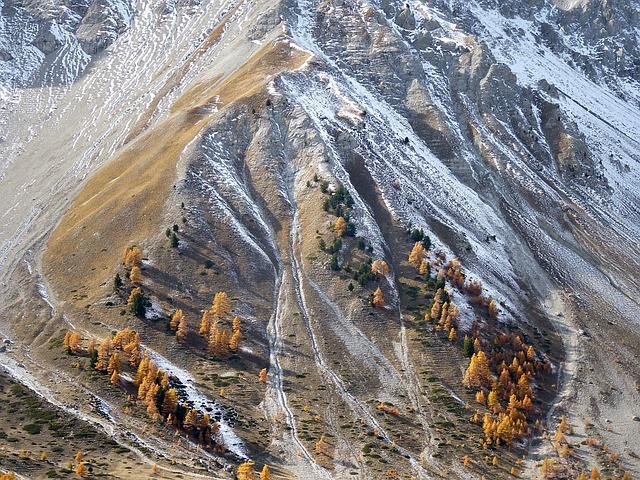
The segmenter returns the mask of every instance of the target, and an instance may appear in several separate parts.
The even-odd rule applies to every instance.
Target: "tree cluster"
[[[127,327],[103,339],[97,345],[94,339],[90,340],[86,348],[81,347],[79,338],[74,354],[89,354],[94,369],[107,375],[111,383],[128,391],[134,387],[137,398],[145,407],[146,412],[153,420],[164,422],[198,439],[203,445],[220,449],[223,445],[218,435],[218,424],[212,421],[207,413],[191,407],[180,397],[180,391],[166,371],[159,368],[141,346],[139,333]],[[128,369],[131,373],[123,377],[122,373]],[[68,332],[70,337],[77,332]]]
[[[226,292],[217,292],[214,297],[210,308],[204,311],[200,325],[199,331],[200,335],[207,339],[208,349],[211,354],[217,357],[223,357],[238,351],[242,337],[242,330],[241,319],[237,316],[233,317],[231,324],[231,330],[224,328],[222,324],[230,315],[232,308],[231,302]]]

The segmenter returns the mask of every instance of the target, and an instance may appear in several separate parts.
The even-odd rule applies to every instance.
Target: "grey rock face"
[[[51,53],[61,47],[63,43],[63,34],[60,30],[60,27],[56,24],[44,24],[33,41],[33,45],[46,55],[47,54]]]
[[[416,24],[414,16],[409,5],[410,4],[406,4],[396,13],[395,20],[396,24],[402,28],[407,30],[411,30],[415,29]]]
[[[4,28],[0,29],[0,60],[7,63],[0,66],[0,85],[11,86],[25,86],[42,84],[69,83],[75,80],[91,60],[90,56],[109,46],[130,24],[134,14],[132,4],[129,0],[95,0],[90,3],[84,0],[72,0],[59,3],[50,3],[45,0],[31,0],[23,2],[19,0],[10,0],[2,7],[5,18]]]
[[[129,2],[118,0],[95,0],[90,6],[78,27],[76,35],[80,43],[85,51],[90,54],[94,54],[110,45],[127,27],[131,20],[133,14],[132,7]]]

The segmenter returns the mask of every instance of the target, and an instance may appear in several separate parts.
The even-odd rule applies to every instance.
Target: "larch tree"
[[[347,223],[344,218],[345,217],[339,216],[336,221],[334,225],[334,232],[340,237],[344,236],[345,233],[347,228]]]
[[[430,270],[430,266],[429,262],[424,259],[421,262],[418,270],[420,275],[426,275],[428,274]]]
[[[162,409],[162,414],[168,417],[170,415],[175,414],[178,404],[178,394],[176,388],[171,388],[166,391],[163,401],[161,411]]]
[[[138,365],[138,367],[135,379],[136,384],[140,385],[148,373],[150,365],[150,359],[146,353]]]
[[[120,375],[118,370],[113,370],[110,377],[110,383],[113,385],[115,385],[119,383],[120,379]]]
[[[181,309],[177,309],[172,316],[169,325],[172,330],[176,331],[184,317],[184,313]]]
[[[463,379],[463,383],[467,388],[476,387],[480,387],[489,385],[492,376],[488,366],[488,362],[485,354],[481,349],[479,352],[472,355],[470,362]]]
[[[329,443],[326,440],[325,435],[321,435],[320,439],[316,442],[314,450],[315,450],[316,455],[321,455],[330,456],[331,451]]]
[[[136,367],[141,360],[140,335],[136,332],[131,338],[128,343],[123,346],[123,351],[129,356],[128,361],[131,366]]]
[[[496,320],[498,311],[497,304],[493,298],[489,298],[489,300],[487,304],[487,308],[489,316],[492,320]]]
[[[188,325],[186,317],[183,315],[180,320],[177,327],[176,332],[176,336],[177,340],[183,342],[186,340],[188,332]]]
[[[132,284],[139,285],[143,283],[143,278],[142,273],[140,267],[136,266],[134,266],[131,270],[129,276],[129,278]]]
[[[449,331],[448,339],[451,341],[455,341],[457,338],[457,331],[456,329],[452,327]]]
[[[218,318],[223,318],[230,313],[231,309],[231,302],[226,292],[221,291],[216,293],[213,300],[212,305],[212,315]]]
[[[487,397],[487,407],[496,413],[501,407],[498,396],[498,394],[495,389],[494,391],[493,388],[489,393]]]
[[[208,341],[208,346],[209,352],[215,356],[224,356],[228,354],[229,350],[229,335],[227,329],[212,328],[209,337]]]
[[[200,325],[199,332],[200,335],[206,337],[208,336],[211,326],[212,321],[211,316],[212,315],[210,310],[205,310],[203,313]]]
[[[598,467],[593,467],[590,474],[590,480],[601,480],[601,476],[600,471],[596,468]]]
[[[534,346],[529,346],[526,353],[527,361],[528,359],[531,363],[535,358],[535,351],[533,347]]]
[[[79,462],[75,470],[76,475],[79,477],[85,477],[87,473],[87,468],[84,462]]]
[[[79,349],[79,345],[81,338],[80,333],[75,331],[71,331],[66,333],[63,343],[64,348],[70,353],[73,352],[77,352]]]
[[[267,376],[268,372],[267,368],[262,368],[260,371],[258,376],[259,382],[265,384],[267,380]]]
[[[241,331],[241,320],[239,316],[235,316],[232,321],[232,332],[234,333],[238,331]]]
[[[555,469],[555,463],[552,459],[548,458],[545,458],[542,463],[540,467],[540,471],[542,478],[546,479],[551,478],[554,473]]]
[[[240,317],[236,316],[232,322],[232,334],[229,343],[229,347],[232,352],[238,352],[240,342],[242,337],[241,326],[241,321]]]
[[[427,253],[422,243],[423,242],[416,242],[413,247],[410,253],[408,258],[408,262],[417,269],[419,269],[422,262],[425,258]]]
[[[238,351],[240,342],[242,335],[240,330],[237,330],[233,332],[229,341],[229,349],[234,353]]]
[[[82,451],[78,451],[74,457],[74,459],[77,463],[81,463],[83,460],[83,456],[81,452]]]
[[[388,266],[387,262],[381,259],[377,259],[372,262],[371,267],[371,272],[376,275],[380,276],[384,276],[388,274],[389,270],[389,266]]]
[[[271,476],[269,467],[265,464],[262,469],[260,475],[260,480],[271,480]]]
[[[442,298],[445,291],[441,288],[436,291],[435,297],[434,295],[434,300],[429,316],[432,320],[436,320],[440,318],[441,314],[442,306]]]
[[[246,461],[239,465],[236,472],[236,476],[237,480],[255,480],[254,462],[250,461]]]
[[[129,246],[125,251],[124,257],[123,259],[123,263],[126,268],[130,269],[136,266],[139,267],[142,265],[142,255],[143,253],[141,248],[137,246]]]
[[[101,371],[106,371],[109,364],[110,359],[112,351],[111,337],[106,337],[100,344],[97,350],[97,361],[95,365],[95,369]]]
[[[114,373],[112,372],[120,372],[120,361],[119,356],[117,352],[113,352],[110,357],[109,360],[107,367],[107,371],[110,376]]]
[[[380,308],[384,307],[385,303],[382,291],[379,286],[373,294],[371,302],[374,307]]]

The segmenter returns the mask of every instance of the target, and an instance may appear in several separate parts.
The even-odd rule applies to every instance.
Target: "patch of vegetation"
[[[23,430],[32,435],[41,433],[42,429],[42,425],[37,423],[33,423],[25,425],[24,424]]]
[[[361,286],[365,286],[371,281],[375,279],[375,274],[373,274],[371,266],[372,266],[372,258],[368,257],[366,261],[363,262],[353,274],[353,279],[357,281]]]

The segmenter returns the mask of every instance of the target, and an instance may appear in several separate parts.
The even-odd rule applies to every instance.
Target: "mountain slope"
[[[1,230],[2,303],[8,313],[0,332],[12,341],[0,358],[8,373],[63,406],[81,391],[97,392],[112,407],[105,430],[126,447],[141,447],[145,462],[172,465],[186,476],[227,476],[246,458],[271,466],[275,477],[318,478],[466,478],[470,475],[534,478],[543,458],[551,458],[558,479],[596,466],[609,475],[638,474],[636,435],[638,315],[638,161],[634,127],[638,122],[636,4],[597,2],[405,2],[284,0],[270,5],[247,1],[163,4],[96,2],[86,5],[4,4],[0,30],[0,94],[5,101],[1,133],[0,197],[8,199]],[[186,405],[210,413],[219,430],[210,446],[196,430],[150,420],[136,397],[135,373],[125,366],[115,387],[91,369],[85,346],[127,326],[139,333],[143,350],[164,371]],[[531,344],[532,357],[520,356],[534,400],[526,420],[527,431],[512,447],[481,445],[484,408],[462,381],[469,361],[463,353],[463,336],[476,337],[496,376]],[[233,314],[219,317],[218,327],[232,331],[232,316],[242,319],[241,346],[233,356],[214,354],[199,331],[201,317],[221,290],[230,296]],[[451,325],[428,319],[443,284],[459,312]],[[563,414],[572,428],[564,433],[573,454],[560,456],[542,431],[554,432]],[[141,281],[136,281],[121,254],[132,244],[142,248]],[[127,299],[137,285],[147,297],[146,314],[130,314]],[[66,331],[79,331],[83,346],[69,357],[60,351]],[[429,270],[411,262],[410,253],[424,233]],[[177,308],[184,312],[186,333],[176,335],[166,326]],[[370,260],[384,259],[388,267],[370,275]],[[370,305],[376,288],[384,298],[384,307]],[[504,390],[501,408],[517,419]],[[51,371],[74,381],[50,382]],[[346,219],[348,232],[340,236],[338,218]],[[105,469],[105,474],[128,479],[121,471]],[[510,374],[517,384],[519,374],[517,361]],[[478,409],[480,425],[468,421]],[[114,275],[124,281],[114,292]]]

